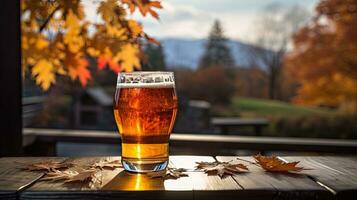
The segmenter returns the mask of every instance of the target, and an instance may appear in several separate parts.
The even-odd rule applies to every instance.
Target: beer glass
[[[122,163],[125,170],[132,172],[137,172],[141,173],[165,170],[168,164],[169,148],[169,138],[175,121],[177,110],[177,97],[175,89],[174,72],[131,72],[129,73],[119,73],[118,76],[115,97],[114,113],[117,126],[121,135],[122,145]]]

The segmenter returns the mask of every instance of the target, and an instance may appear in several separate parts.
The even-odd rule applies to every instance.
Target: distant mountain
[[[185,66],[193,69],[197,68],[199,61],[205,50],[205,45],[207,41],[206,39],[187,39],[169,38],[165,38],[160,40],[160,41],[163,46],[167,66],[172,67],[181,66]],[[249,66],[251,61],[250,60],[251,56],[249,52],[252,48],[257,48],[253,46],[239,41],[230,40],[226,42],[230,48],[235,61],[236,65],[242,67]],[[263,68],[265,66],[260,66]]]

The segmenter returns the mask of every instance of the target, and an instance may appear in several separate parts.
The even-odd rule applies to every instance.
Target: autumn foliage
[[[305,169],[303,167],[299,167],[296,165],[300,162],[299,161],[291,162],[286,162],[280,159],[275,156],[263,156],[259,154],[254,156],[253,156],[257,164],[262,167],[265,171],[272,172],[278,172],[282,173],[293,172],[297,172],[303,170]]]
[[[30,0],[21,0],[22,16],[21,22],[22,34],[22,56],[23,74],[30,73],[37,83],[42,89],[47,90],[55,83],[58,75],[68,76],[73,80],[79,80],[84,87],[91,77],[91,73],[87,59],[90,56],[97,59],[98,71],[107,67],[114,72],[125,71],[132,71],[136,68],[140,68],[139,56],[140,54],[140,41],[145,39],[151,42],[157,43],[157,41],[149,36],[143,31],[143,27],[136,21],[130,18],[130,14],[138,10],[143,16],[150,15],[158,20],[159,16],[155,10],[162,8],[159,1],[141,0],[105,0],[100,2],[97,8],[97,12],[101,19],[99,23],[94,23],[86,19],[84,11],[83,1],[77,0],[70,0],[52,1],[42,0],[38,1]]]
[[[293,38],[294,50],[288,57],[286,62],[301,85],[298,91],[298,95],[295,99],[296,102],[301,103],[315,105],[340,106],[344,104],[357,105],[357,23],[357,0],[348,0],[344,1],[336,0],[326,0],[319,3],[316,8],[317,14],[312,23],[300,29]]]

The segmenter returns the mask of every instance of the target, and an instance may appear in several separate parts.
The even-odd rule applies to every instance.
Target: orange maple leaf
[[[129,8],[131,13],[134,13],[136,6],[140,12],[143,16],[146,16],[147,13],[150,13],[151,16],[157,19],[159,19],[158,13],[151,8],[155,8],[160,9],[162,8],[161,2],[159,1],[141,0],[122,0],[123,3],[128,5]]]
[[[98,65],[98,69],[101,70],[103,70],[106,66],[107,64],[111,70],[116,73],[120,72],[121,68],[120,64],[119,64],[113,60],[113,59],[103,55],[102,55],[98,57],[97,61]]]
[[[128,25],[130,29],[133,36],[138,36],[143,32],[143,28],[142,27],[139,23],[134,20],[128,20]]]
[[[295,171],[295,172],[300,171],[305,169],[303,167],[299,167],[295,166],[299,163],[299,161],[293,162],[285,162],[275,156],[263,156],[259,154],[254,156],[253,156],[257,163],[258,164],[265,170],[271,172],[280,172],[285,173]]]
[[[87,60],[83,58],[80,58],[76,60],[76,66],[69,67],[68,69],[68,73],[72,80],[74,80],[77,78],[78,78],[82,86],[86,86],[88,81],[91,77],[90,71],[88,69],[88,62]]]
[[[101,70],[103,70],[105,67],[107,63],[107,58],[104,56],[99,56],[97,60],[98,69]]]

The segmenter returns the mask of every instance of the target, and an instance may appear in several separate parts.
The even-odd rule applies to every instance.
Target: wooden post
[[[258,125],[254,126],[255,137],[256,136],[261,136],[262,134],[262,126],[261,125]]]
[[[1,26],[0,36],[0,109],[2,116],[0,126],[0,156],[17,156],[22,154],[22,123],[21,100],[22,96],[21,89],[22,82],[21,73],[21,41],[20,18],[20,0],[4,0],[0,2],[0,28]]]

